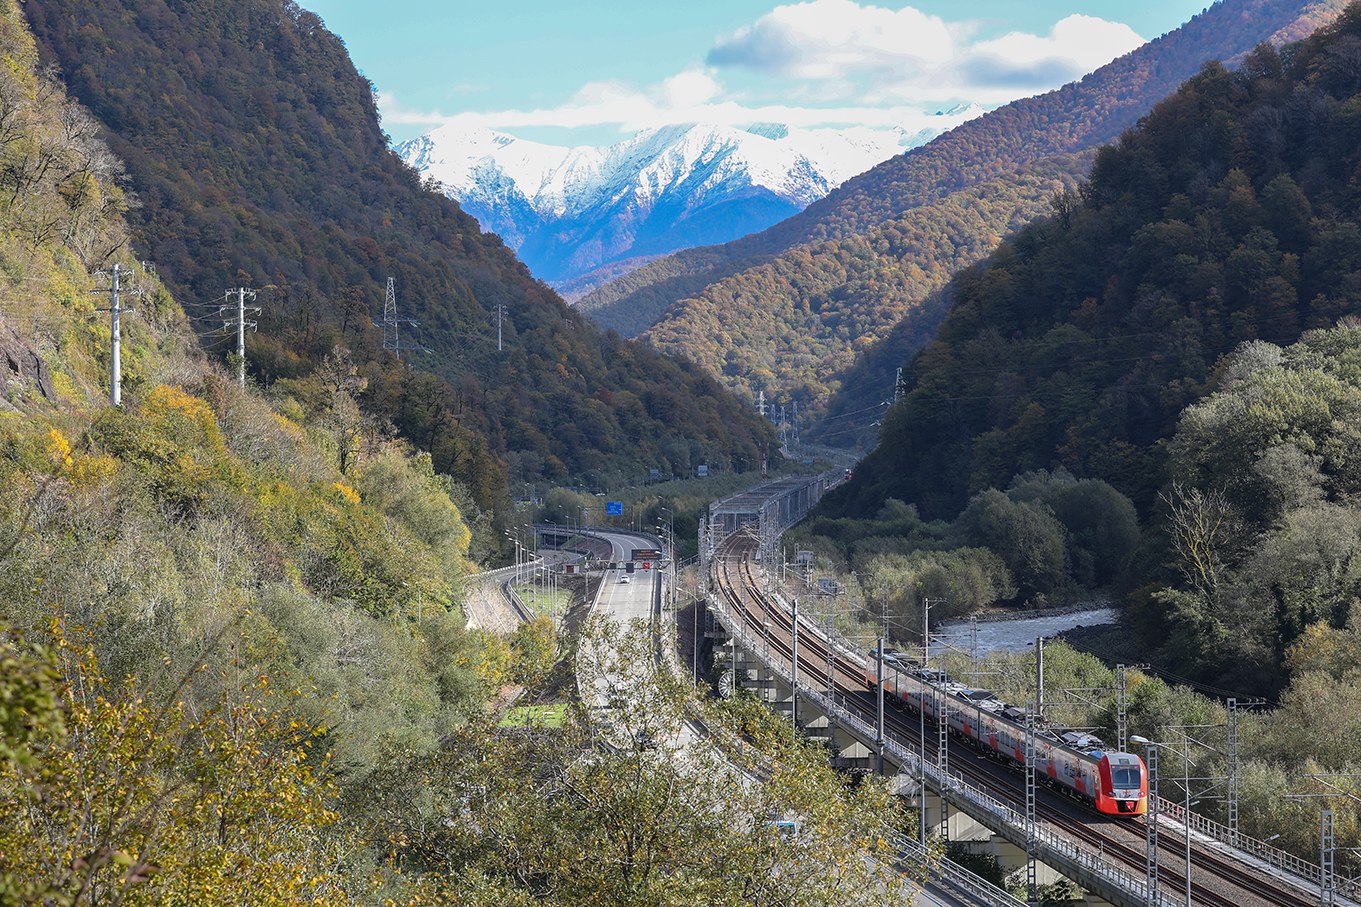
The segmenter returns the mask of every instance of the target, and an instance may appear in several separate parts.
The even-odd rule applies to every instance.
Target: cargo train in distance
[[[950,681],[943,672],[920,666],[899,653],[886,649],[883,662],[884,697],[915,712],[924,708],[926,715],[939,722],[943,711],[951,732],[986,754],[1018,766],[1025,766],[1027,733],[1024,711],[997,699],[993,694]],[[1103,742],[1091,734],[1037,721],[1034,732],[1035,770],[1038,779],[1094,806],[1099,813],[1123,817],[1140,816],[1147,812],[1148,781],[1146,767],[1136,754],[1109,751]],[[865,673],[866,687],[873,693],[877,678],[877,651],[871,650]]]

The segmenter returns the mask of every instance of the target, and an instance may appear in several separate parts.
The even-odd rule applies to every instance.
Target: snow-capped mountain
[[[939,113],[925,129],[793,129],[773,123],[742,129],[700,125],[679,125],[647,130],[610,147],[565,147],[532,142],[488,129],[445,126],[397,147],[398,153],[419,172],[433,178],[490,232],[498,232],[540,278],[562,286],[603,265],[612,277],[645,260],[683,248],[724,242],[765,228],[806,207],[845,180],[982,112],[981,108],[963,107]]]

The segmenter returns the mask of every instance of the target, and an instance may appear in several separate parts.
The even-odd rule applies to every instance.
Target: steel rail
[[[924,773],[930,783],[947,796],[970,804],[977,810],[993,816],[999,823],[1024,833],[1025,817],[1007,804],[956,777],[941,777],[935,766],[920,760],[916,754],[897,740],[890,738],[885,741],[886,755],[901,766]],[[1096,853],[1088,851],[1047,829],[1039,828],[1037,832],[1041,857],[1053,860],[1066,860],[1107,881],[1112,886],[1129,891],[1135,897],[1143,898],[1147,888],[1145,880],[1111,866]],[[864,739],[874,739],[875,732],[872,725],[816,690],[804,688],[800,695]],[[735,619],[726,602],[715,602],[729,617],[730,628],[745,648],[757,655],[764,649],[767,654],[766,665],[786,682],[790,682],[790,672],[769,656],[769,643],[752,636],[745,626],[746,621]],[[731,603],[745,611],[740,598],[731,592],[736,600]],[[1226,902],[1225,907],[1237,907],[1233,902]]]
[[[742,613],[738,616],[767,628],[772,615],[776,620],[776,629],[781,637],[777,642],[768,628],[764,638],[754,638],[741,626],[738,634],[747,636],[744,646],[758,656],[763,648],[773,670],[779,668],[770,657],[773,641],[780,650],[781,659],[789,660],[788,641],[791,631],[789,613],[781,606],[771,606],[750,574],[750,566],[744,557],[740,560],[747,575],[741,584],[760,607],[760,615],[747,606],[727,575],[731,552],[740,545],[736,538],[730,538],[724,543],[722,555],[714,558],[715,573],[723,599]],[[801,685],[800,696],[851,716],[846,692],[863,693],[863,667],[859,672],[842,666],[859,662],[859,655],[840,645],[830,644],[817,632],[807,633],[801,626],[800,639],[803,657],[808,658],[810,669],[820,659],[823,669],[819,674],[825,678],[830,659],[833,674],[842,693],[841,704],[826,701],[826,697]],[[1123,853],[1128,865],[1142,867],[1145,857],[1142,847],[1142,834],[1138,849],[1078,822],[1049,806],[1045,811],[1048,820],[1063,827],[1072,835],[1099,846],[1102,854]],[[1198,860],[1193,862],[1194,867],[1215,877],[1218,883],[1235,883],[1233,887],[1241,889],[1244,867],[1240,861],[1228,861],[1223,855],[1203,847],[1197,849]],[[1289,889],[1277,886],[1272,905],[1308,907],[1317,901],[1301,894],[1299,888],[1292,885]],[[1193,879],[1193,893],[1205,904],[1222,904],[1226,907],[1242,907],[1242,898],[1227,898]],[[1146,881],[1141,872],[1137,878],[1128,873],[1120,873],[1129,888],[1141,891],[1147,897]],[[1165,881],[1184,884],[1186,876],[1170,871],[1174,861],[1166,861]],[[874,729],[860,717],[861,729],[868,739],[874,739]],[[957,782],[946,782],[947,796],[955,793],[954,784],[963,785],[962,775]],[[991,776],[971,771],[976,780],[995,783]],[[920,761],[913,753],[905,764],[920,767]],[[1260,881],[1270,885],[1272,880],[1291,884],[1283,879],[1271,880],[1264,876]],[[776,670],[785,680],[789,680],[788,672]],[[1192,830],[1201,831],[1193,820]],[[817,670],[809,670],[813,676],[819,676]],[[1250,893],[1260,896],[1260,891],[1253,889]]]

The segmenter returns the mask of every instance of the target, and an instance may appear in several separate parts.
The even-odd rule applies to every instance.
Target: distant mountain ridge
[[[211,331],[224,286],[260,287],[260,330],[246,341],[250,374],[263,384],[307,376],[322,367],[358,389],[380,432],[389,423],[431,455],[434,468],[467,485],[484,508],[504,498],[506,475],[523,482],[592,477],[601,486],[654,469],[685,475],[697,463],[756,466],[772,442],[771,428],[694,367],[607,335],[579,317],[456,204],[432,191],[391,151],[378,119],[372,88],[319,18],[289,0],[188,3],[171,0],[27,0],[23,7],[46,63],[62,71],[71,92],[99,121],[141,204],[129,214],[137,254],[153,261],[175,296],[195,306],[205,331]],[[381,319],[387,279],[394,280],[401,318],[420,322],[415,331],[402,324],[403,361],[385,348]]]
[[[952,304],[934,339],[905,365],[903,395],[884,418],[881,441],[824,506],[836,516],[875,513],[889,497],[918,506],[924,518],[953,517],[979,490],[1006,487],[1018,473],[1062,467],[1076,476],[1105,479],[1130,497],[1146,515],[1163,508],[1158,498],[1172,480],[1199,481],[1200,475],[1168,473],[1169,459],[1189,454],[1171,442],[1188,408],[1214,389],[1239,385],[1254,356],[1270,365],[1271,351],[1255,341],[1288,346],[1309,330],[1355,322],[1361,285],[1361,209],[1353,177],[1361,159],[1354,113],[1361,105],[1355,58],[1361,43],[1361,6],[1352,5],[1337,21],[1294,47],[1256,49],[1236,71],[1208,65],[1114,144],[1099,150],[1084,192],[1015,234],[984,263],[958,274],[947,288]],[[1305,403],[1279,416],[1285,394],[1244,401],[1202,445],[1206,459],[1249,448],[1241,431],[1268,452],[1234,479],[1244,489],[1277,476],[1302,486],[1358,482],[1352,458],[1345,467],[1328,462],[1332,449],[1354,454],[1358,404],[1332,402],[1328,389],[1296,384],[1290,392]],[[1309,431],[1351,433],[1333,449],[1301,440]],[[1225,365],[1236,351],[1238,372]],[[1356,372],[1355,358],[1337,360]]]
[[[881,401],[891,388],[892,364],[844,389],[841,377],[853,357],[863,355],[946,282],[953,271],[979,259],[1020,222],[1045,212],[1055,191],[1085,176],[1091,150],[1119,135],[1210,59],[1235,60],[1263,41],[1278,44],[1300,38],[1336,18],[1345,0],[1222,0],[1180,27],[1063,88],[994,110],[850,180],[798,214],[762,232],[723,245],[697,248],[660,258],[591,292],[577,304],[595,320],[628,336],[643,336],[664,350],[696,361],[744,395],[799,401],[801,410],[815,411],[832,399],[832,413],[848,413]],[[822,349],[814,358],[780,355],[781,338],[793,334],[816,338]],[[962,193],[985,192],[996,201],[984,217],[971,216]],[[930,336],[917,327],[908,355]],[[823,312],[836,314],[830,326]]]
[[[913,132],[903,129],[792,129],[781,124],[762,124],[746,129],[700,124],[681,124],[645,130],[626,140],[607,147],[549,145],[482,128],[446,125],[397,147],[403,159],[424,176],[431,177],[488,231],[498,233],[540,278],[559,286],[601,269],[595,283],[608,279],[623,267],[686,247],[722,242],[763,229],[815,202],[846,180],[983,112],[981,108],[962,106],[936,114],[939,124]]]

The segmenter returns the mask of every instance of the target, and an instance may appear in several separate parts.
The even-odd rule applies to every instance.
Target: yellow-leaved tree
[[[308,765],[309,727],[261,704],[256,692],[268,681],[257,677],[252,688],[225,694],[210,710],[195,712],[176,694],[167,699],[149,697],[133,680],[115,682],[103,674],[91,651],[55,620],[41,649],[9,634],[0,642],[0,800],[0,903],[63,905],[277,905],[349,903],[336,867],[343,857],[344,835],[332,833],[334,789]]]

